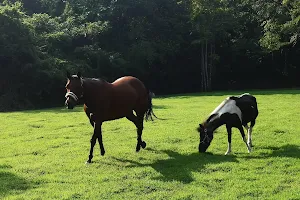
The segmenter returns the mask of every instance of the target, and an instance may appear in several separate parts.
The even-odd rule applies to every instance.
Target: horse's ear
[[[199,127],[197,129],[198,132],[202,132],[200,131],[204,129],[202,128],[204,128],[202,124],[199,124]]]
[[[71,79],[71,73],[70,75],[69,71],[66,71],[67,78],[70,79]]]
[[[81,72],[78,72],[77,74],[78,78],[79,78],[83,77],[81,76]]]

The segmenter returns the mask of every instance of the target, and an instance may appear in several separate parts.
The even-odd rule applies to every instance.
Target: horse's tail
[[[152,106],[153,108],[152,101],[153,93],[149,91],[148,92],[148,108],[145,114],[145,119],[146,121],[150,120],[153,121],[153,115],[156,119],[158,117],[154,114],[153,110]]]

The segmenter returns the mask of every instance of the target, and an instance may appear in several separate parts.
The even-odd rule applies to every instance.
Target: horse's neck
[[[89,79],[84,79],[83,82],[83,95],[84,103],[89,107],[94,107],[97,103],[98,105],[100,100],[101,102],[101,98],[107,95],[108,90],[110,83],[107,82],[103,80]]]
[[[218,116],[215,117],[211,120],[210,121],[205,123],[207,128],[212,130],[213,131],[214,131],[218,128],[224,124],[225,124],[223,120]]]
[[[91,100],[93,100],[92,96],[94,96],[96,91],[97,91],[97,88],[95,82],[89,79],[84,79],[83,82],[83,93],[84,103],[89,107],[90,107],[92,103]]]

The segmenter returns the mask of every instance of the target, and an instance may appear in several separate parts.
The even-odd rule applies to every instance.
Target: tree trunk
[[[201,42],[201,88],[203,92],[205,88],[204,84],[205,86],[205,82],[204,69],[204,61],[203,63],[204,59],[203,50],[203,45]]]
[[[208,64],[208,51],[207,44],[208,46],[207,41],[206,39],[205,44],[205,68],[206,82],[206,86],[205,91],[208,91],[209,87],[209,79]]]
[[[210,67],[209,74],[209,90],[213,89],[212,88],[212,79],[213,65],[213,44],[210,44],[210,62],[209,69]]]
[[[284,74],[285,76],[288,75],[288,71],[287,58],[287,50],[283,51],[285,52],[284,55],[285,56],[284,63],[285,61],[284,68]]]
[[[208,76],[207,78],[207,61],[206,63],[207,52],[206,43],[207,45],[206,41],[204,45],[204,43],[201,44],[201,56],[202,54],[201,58],[202,72],[202,80],[203,86],[202,90],[205,91],[207,91],[207,85],[208,81],[207,80]]]
[[[208,44],[208,42],[206,39],[205,42],[201,43],[201,83],[202,91],[211,91],[212,87],[212,77],[214,73],[214,66],[213,61],[214,49],[213,44]]]

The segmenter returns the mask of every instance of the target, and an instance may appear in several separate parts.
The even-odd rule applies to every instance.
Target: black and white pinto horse
[[[225,155],[231,154],[231,143],[232,127],[238,128],[245,143],[247,147],[249,153],[251,152],[252,142],[251,133],[252,135],[252,130],[255,124],[255,121],[258,115],[258,111],[256,98],[248,93],[246,93],[237,97],[233,96],[227,98],[218,106],[202,124],[199,124],[198,131],[200,133],[200,137],[199,152],[205,152],[213,139],[213,132],[219,127],[225,124],[227,129],[228,137],[228,147],[227,151]],[[243,126],[247,129],[248,133],[248,139],[247,142],[244,131]],[[250,121],[250,127],[247,125]]]

